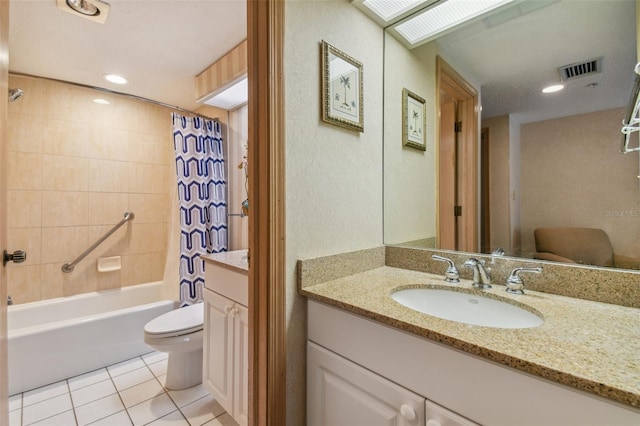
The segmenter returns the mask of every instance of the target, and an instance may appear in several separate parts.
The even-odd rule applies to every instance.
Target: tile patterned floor
[[[153,352],[148,354],[107,367],[10,397],[10,426],[25,426],[29,425],[46,426],[119,426],[142,425],[165,426],[238,426],[234,421],[206,390],[202,385],[179,391],[166,391],[163,386],[166,377],[167,353]]]

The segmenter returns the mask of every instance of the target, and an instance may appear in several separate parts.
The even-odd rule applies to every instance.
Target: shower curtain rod
[[[219,118],[206,116],[183,108],[147,98],[123,92],[115,91],[110,89],[74,82],[58,79],[38,76],[22,73],[10,72],[9,75],[14,76],[45,79],[51,81],[73,85],[79,87],[91,89],[103,92],[127,97],[149,103],[172,109],[176,111],[189,114],[198,117],[219,122]]]

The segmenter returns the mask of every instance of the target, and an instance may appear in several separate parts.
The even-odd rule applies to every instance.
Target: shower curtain
[[[172,117],[180,213],[180,297],[181,307],[203,301],[204,279],[204,261],[199,258],[201,254],[214,253],[227,251],[227,223],[225,165],[223,155],[221,126],[219,122],[197,117],[186,117],[173,112]]]

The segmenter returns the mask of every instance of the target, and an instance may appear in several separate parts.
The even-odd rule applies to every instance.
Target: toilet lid
[[[198,331],[203,329],[204,303],[198,303],[193,305],[188,306],[168,312],[148,322],[144,328],[145,333],[155,335],[172,335],[185,334]]]

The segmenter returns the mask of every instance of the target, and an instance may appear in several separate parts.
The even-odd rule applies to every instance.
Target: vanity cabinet
[[[204,352],[203,357],[205,361],[203,372],[205,385],[209,391],[225,410],[241,425],[247,425],[248,405],[248,311],[246,307],[210,290],[205,290],[205,321],[208,326],[204,338]]]
[[[399,385],[356,364],[310,341],[307,347],[307,381],[308,385],[307,401],[307,426],[383,426],[387,425],[408,426],[472,426],[476,424],[428,400],[424,397],[408,390]]]
[[[637,410],[609,400],[525,373],[334,307],[310,300],[308,304],[308,375],[307,392],[308,420],[309,425],[355,425],[394,424],[392,420],[397,418],[397,424],[437,426],[485,424],[519,426],[548,424],[577,425],[639,425],[640,416]],[[402,416],[403,411],[410,413],[405,404],[415,412],[416,420],[410,420]],[[368,417],[357,417],[367,410],[374,412],[364,414],[375,416],[378,423]],[[424,401],[424,410],[414,406],[420,400]],[[385,423],[384,418],[392,419]]]
[[[211,263],[207,263],[205,271],[203,361],[203,384],[220,405],[232,416],[237,423],[244,426],[248,424],[248,313],[247,274]]]

